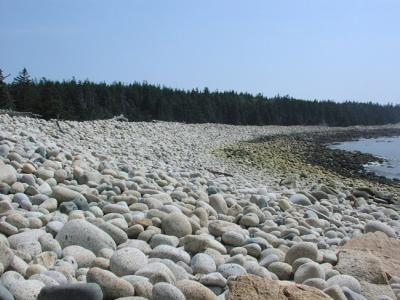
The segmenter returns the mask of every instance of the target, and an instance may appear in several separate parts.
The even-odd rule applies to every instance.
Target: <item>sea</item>
[[[380,176],[384,176],[390,179],[400,180],[400,135],[395,137],[383,137],[367,139],[362,139],[334,144],[329,147],[333,149],[340,149],[348,151],[358,151],[375,155],[376,156],[385,159],[385,163],[372,162],[366,165],[365,166],[366,170],[371,171]]]

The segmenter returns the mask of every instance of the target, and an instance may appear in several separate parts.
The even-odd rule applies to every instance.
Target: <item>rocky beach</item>
[[[400,299],[400,188],[397,182],[363,172],[362,165],[377,158],[364,154],[328,149],[325,144],[352,138],[399,134],[400,124],[370,127],[278,126],[239,126],[215,124],[190,124],[167,122],[121,122],[114,119],[82,122],[46,120],[0,114],[0,299],[30,300],[67,299],[150,299],[157,300],[290,299],[379,300]]]

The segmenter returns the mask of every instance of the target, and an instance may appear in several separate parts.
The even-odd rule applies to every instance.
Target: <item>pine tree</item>
[[[23,69],[14,80],[12,86],[12,92],[15,104],[16,111],[31,111],[33,106],[34,101],[32,85],[32,81],[28,72],[26,68]]]
[[[3,109],[9,109],[9,110],[14,108],[14,105],[13,100],[11,96],[8,91],[8,87],[6,83],[5,84],[5,79],[10,75],[5,76],[4,74],[3,76],[3,72],[0,68],[0,108]]]
[[[26,68],[23,68],[23,69],[14,80],[14,83],[17,84],[24,84],[26,85],[32,82],[32,81],[28,72]]]

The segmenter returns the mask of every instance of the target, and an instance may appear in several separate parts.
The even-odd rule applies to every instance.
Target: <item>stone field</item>
[[[399,237],[400,233],[399,200],[386,193],[367,186],[352,186],[338,182],[330,184],[305,182],[296,174],[286,174],[290,180],[278,180],[274,175],[214,155],[214,150],[229,144],[266,135],[329,131],[333,128],[321,127],[235,126],[212,124],[188,124],[159,122],[139,123],[110,120],[81,122],[44,120],[0,114],[0,299],[89,299],[215,300],[220,299],[322,299],[348,300],[377,299],[381,300],[400,299],[400,263],[397,257],[391,258],[391,253],[400,253]],[[385,256],[380,255],[379,244],[391,248]]]

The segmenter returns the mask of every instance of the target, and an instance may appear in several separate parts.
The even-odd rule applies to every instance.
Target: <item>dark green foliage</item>
[[[8,86],[6,84],[4,80],[5,80],[7,76],[4,75],[2,70],[0,68],[0,109],[13,109],[14,107],[13,99],[10,95],[8,90]]]
[[[110,118],[117,115],[124,114],[130,121],[146,121],[155,120],[174,121],[192,123],[222,123],[242,125],[314,125],[342,126],[357,125],[370,125],[400,122],[400,105],[381,105],[373,103],[364,103],[352,102],[336,103],[332,101],[308,101],[296,99],[286,96],[278,96],[271,98],[264,97],[260,94],[254,96],[247,93],[238,93],[233,91],[219,92],[211,92],[207,89],[186,91],[142,83],[124,84],[117,82],[110,84],[71,80],[67,81],[31,80],[25,68],[11,84],[3,84],[15,102],[15,109],[21,111],[29,111],[43,115],[45,119],[54,118],[77,120],[89,120]]]
[[[26,68],[24,68],[18,75],[14,80],[10,87],[10,93],[14,100],[15,108],[18,111],[31,111],[31,112],[35,111],[34,106],[37,106],[35,102],[39,100],[37,96],[38,91],[35,83],[31,80]]]

